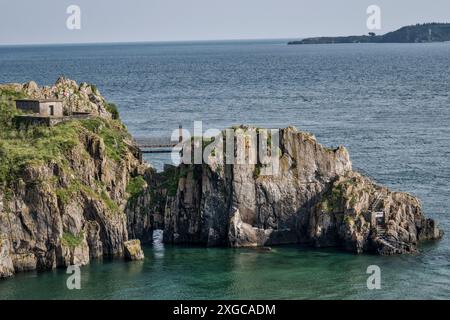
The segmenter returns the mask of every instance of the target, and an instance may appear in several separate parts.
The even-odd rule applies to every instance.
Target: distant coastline
[[[300,40],[288,42],[289,45],[310,44],[325,44],[348,43],[414,43],[441,42],[450,41],[450,23],[426,23],[424,24],[419,24],[403,27],[395,31],[387,33],[383,35],[377,35],[371,32],[367,35],[353,36],[325,37],[318,37],[308,38]]]

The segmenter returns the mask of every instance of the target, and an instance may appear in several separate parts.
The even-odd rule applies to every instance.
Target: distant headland
[[[306,39],[288,42],[289,45],[302,44],[324,44],[347,43],[417,43],[450,41],[450,23],[427,23],[423,24],[419,24],[403,27],[395,31],[387,33],[383,35],[377,35],[371,31],[368,35],[354,36],[322,37],[304,38]]]

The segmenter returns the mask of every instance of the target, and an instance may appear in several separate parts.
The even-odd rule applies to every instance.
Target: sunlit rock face
[[[225,245],[236,247],[247,247],[275,245],[293,243],[302,243],[320,247],[339,247],[356,253],[369,252],[384,254],[402,253],[415,251],[420,240],[441,238],[442,234],[437,228],[435,222],[424,217],[418,199],[405,193],[393,192],[354,171],[347,150],[343,147],[329,149],[320,145],[312,135],[289,127],[279,131],[278,171],[276,175],[264,175],[265,166],[258,162],[246,164],[224,164],[215,160],[202,164],[183,164],[178,167],[176,175],[178,181],[176,195],[168,198],[164,214],[164,238],[166,242],[203,244],[208,246]],[[243,127],[236,131],[236,135],[258,133],[259,128]],[[236,139],[235,150],[249,148],[244,139]]]
[[[57,97],[64,100],[65,107],[94,114],[94,118],[84,121],[71,121],[49,128],[29,128],[27,132],[12,126],[1,130],[10,130],[11,135],[2,137],[0,145],[0,158],[3,169],[10,173],[1,176],[0,187],[0,277],[6,277],[18,272],[33,270],[45,270],[72,265],[85,265],[92,259],[104,256],[123,255],[124,242],[128,240],[128,221],[125,211],[130,195],[127,188],[135,177],[153,174],[152,170],[141,161],[137,147],[123,124],[106,109],[107,103],[95,87],[85,84],[77,85],[74,81],[60,78],[54,86],[40,88],[33,82],[23,85],[12,84],[0,87],[1,92],[16,93],[31,98]]]

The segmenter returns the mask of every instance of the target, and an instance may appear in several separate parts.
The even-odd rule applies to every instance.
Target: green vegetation
[[[319,205],[322,211],[326,213],[331,213],[340,211],[342,209],[343,195],[343,185],[339,183],[335,183],[329,191],[323,196],[323,200],[319,203]]]
[[[73,249],[81,245],[84,239],[84,232],[81,231],[78,235],[75,235],[69,232],[64,232],[61,238],[62,243],[72,249]]]
[[[138,176],[131,179],[126,189],[126,191],[130,196],[130,198],[134,198],[140,194],[144,189],[146,185],[146,182],[142,176]]]
[[[120,212],[119,207],[116,202],[113,201],[110,197],[106,191],[102,191],[100,195],[101,200],[103,201],[111,212],[118,214]]]
[[[253,174],[253,178],[256,179],[260,176],[261,172],[261,164],[258,163],[257,165],[256,163]]]
[[[355,223],[354,218],[349,215],[347,215],[345,216],[343,222],[344,220],[345,224],[350,225]]]
[[[130,137],[128,133],[124,130],[123,124],[118,120],[109,121],[105,119],[101,118],[97,118],[93,119],[79,121],[83,127],[102,138],[105,144],[107,156],[118,162],[120,162],[125,151],[126,151],[127,147],[124,140]]]
[[[53,161],[60,164],[61,166],[65,166],[67,162],[66,156],[69,151],[80,143],[78,136],[78,128],[75,122],[70,122],[53,127],[32,127],[27,130],[18,130],[11,125],[11,123],[3,127],[0,133],[0,185],[6,185],[15,180],[25,166],[32,166],[39,165]]]
[[[56,190],[56,194],[59,201],[60,201],[65,205],[69,203],[71,199],[74,199],[74,196],[81,190],[81,186],[79,182],[75,181],[67,188],[60,188]]]
[[[92,92],[92,93],[97,94],[98,93],[98,89],[97,89],[96,85],[90,84],[90,85]]]
[[[8,202],[15,184],[20,183],[25,168],[53,163],[68,174],[73,173],[70,166],[73,149],[77,148],[77,152],[81,153],[81,156],[90,157],[84,143],[87,135],[91,141],[104,141],[105,151],[109,159],[116,162],[121,162],[128,147],[124,141],[131,139],[124,125],[118,120],[109,120],[101,118],[67,121],[51,127],[41,126],[30,126],[26,128],[19,128],[14,124],[13,117],[20,113],[15,109],[14,99],[27,97],[24,93],[13,88],[2,86],[0,91],[0,187],[4,194],[5,207]],[[101,185],[93,189],[74,177],[68,187],[56,189],[56,194],[60,202],[66,204],[77,194],[81,192],[100,200],[113,212],[119,212],[118,205],[111,199],[109,195]],[[132,188],[134,192],[141,185],[141,181],[135,180]],[[43,181],[27,182],[29,187],[33,184],[45,183]],[[49,181],[53,185],[57,188],[57,181]]]
[[[358,197],[354,194],[353,194],[350,199],[350,202],[349,202],[352,207],[354,207],[358,202]]]
[[[360,197],[358,193],[354,191],[353,187],[357,185],[357,179],[353,177],[345,180],[339,180],[335,182],[332,186],[324,195],[321,202],[318,205],[321,210],[326,213],[341,212],[343,211],[344,204],[348,201],[349,205],[353,208],[358,202]]]
[[[0,127],[3,129],[0,131],[4,131],[3,128],[8,128],[11,124],[14,116],[21,113],[15,108],[15,104],[14,100],[17,99],[25,98],[25,94],[23,92],[14,90],[13,88],[3,87],[0,90]]]
[[[419,24],[406,26],[394,31],[381,35],[376,35],[371,32],[367,35],[355,36],[333,37],[322,37],[306,38],[302,40],[289,42],[288,44],[325,44],[348,43],[410,43],[437,42],[450,41],[450,23],[426,23],[424,24]]]
[[[167,195],[170,196],[176,196],[178,189],[178,185],[180,176],[188,173],[185,171],[182,172],[183,168],[181,165],[180,169],[179,169],[175,167],[171,167],[167,168],[164,172],[161,173],[162,177],[162,187],[166,189],[167,191]]]
[[[97,181],[98,186],[99,184],[98,190],[95,190],[78,180],[73,180],[70,185],[66,188],[60,188],[56,190],[56,194],[60,202],[64,204],[69,204],[70,200],[75,199],[75,195],[82,193],[91,197],[104,203],[111,213],[119,213],[120,211],[118,206],[110,197],[108,193],[104,190],[102,190],[101,182]]]
[[[332,204],[330,204],[328,199],[326,198],[320,203],[321,209],[322,211],[329,214],[334,212],[333,208]]]
[[[113,103],[107,103],[106,106],[107,111],[111,113],[112,117],[112,119],[117,120],[121,119],[120,118],[118,110],[118,107]]]

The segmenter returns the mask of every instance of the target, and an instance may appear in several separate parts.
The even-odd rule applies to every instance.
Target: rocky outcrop
[[[312,135],[290,127],[279,131],[279,149],[267,151],[276,161],[267,165],[259,157],[255,163],[224,164],[219,160],[226,158],[225,150],[213,149],[206,164],[170,166],[162,173],[157,173],[142,162],[139,150],[124,126],[95,87],[60,78],[54,86],[41,88],[34,83],[0,86],[0,122],[4,127],[0,143],[0,277],[8,277],[17,272],[87,264],[91,259],[121,254],[132,260],[144,258],[140,243],[151,242],[153,230],[164,229],[164,242],[198,244],[209,246],[260,247],[292,243],[300,243],[320,247],[329,246],[340,247],[356,253],[369,252],[384,254],[414,252],[420,241],[439,238],[443,235],[433,220],[424,218],[419,200],[410,195],[391,191],[354,171],[347,150],[343,147],[329,149],[320,145]],[[68,121],[49,128],[29,128],[25,130],[8,125],[14,112],[2,99],[8,97],[62,98],[67,111],[83,111],[98,115],[91,119]],[[235,155],[244,150],[244,160],[252,159],[252,145],[246,137],[256,136],[261,147],[261,131],[256,127],[235,127],[234,149],[227,146]],[[280,170],[272,175],[275,162]],[[140,240],[127,242],[130,238]]]
[[[62,77],[60,77],[53,86],[40,87],[33,81],[27,83],[22,85],[22,89],[28,98],[44,99],[53,98],[62,100],[65,113],[76,112],[87,112],[107,119],[111,119],[112,115],[108,109],[109,105],[105,98],[100,93],[96,86],[91,84],[83,83],[79,85],[73,80]]]
[[[301,243],[319,247],[340,247],[356,253],[369,252],[384,254],[415,252],[419,241],[427,239],[439,239],[442,235],[432,220],[424,218],[420,203],[415,197],[401,192],[393,192],[354,171],[347,150],[343,147],[329,149],[320,145],[312,135],[297,131],[294,127],[280,130],[279,171],[278,175],[262,175],[264,166],[259,163],[247,164],[222,165],[213,161],[208,164],[194,165],[180,165],[176,174],[178,183],[176,197],[168,200],[164,215],[164,241],[174,243],[193,243],[211,246],[224,245],[235,247],[249,247],[296,243]],[[249,147],[240,139],[236,139],[235,149]],[[244,127],[240,134],[255,133],[258,129]]]
[[[112,120],[112,116],[103,109],[104,99],[92,92],[79,93],[87,86],[79,86],[71,80],[60,79],[55,86],[41,89],[32,83],[17,88],[30,96],[40,96],[56,95],[65,90],[75,90],[81,100],[71,98],[70,102],[79,101],[83,106],[83,110],[96,113],[101,116],[94,119],[68,122],[49,128],[23,131],[21,140],[11,140],[7,135],[0,143],[1,170],[8,170],[0,179],[0,276],[10,276],[12,273],[37,269],[44,270],[76,264],[85,266],[91,259],[105,256],[122,255],[124,251],[124,244],[128,239],[127,217],[124,212],[130,197],[128,187],[133,178],[144,174],[150,168],[142,162],[131,137],[119,120]],[[19,153],[28,148],[26,157]]]
[[[124,243],[124,253],[125,259],[132,261],[137,260],[143,260],[144,258],[144,254],[142,249],[141,246],[140,240],[129,240]]]
[[[167,191],[162,184],[162,178],[164,174],[157,174],[155,170],[151,169],[147,169],[144,175],[144,178],[147,184],[146,191],[137,194],[128,200],[125,210],[127,221],[128,233],[130,238],[140,239],[144,243],[151,243],[152,241],[153,230],[162,229],[164,224],[164,210],[167,198]],[[170,171],[169,169],[166,173]]]
[[[11,277],[14,273],[14,267],[10,253],[10,249],[9,240],[5,238],[0,238],[0,278]]]
[[[323,246],[339,244],[349,250],[356,252],[376,252],[382,254],[390,254],[416,251],[417,246],[420,240],[439,239],[443,233],[437,228],[433,220],[425,218],[422,212],[421,205],[418,199],[408,194],[400,192],[393,192],[356,172],[349,172],[339,177],[332,183],[327,192],[313,210],[309,224],[310,236],[316,246]]]

